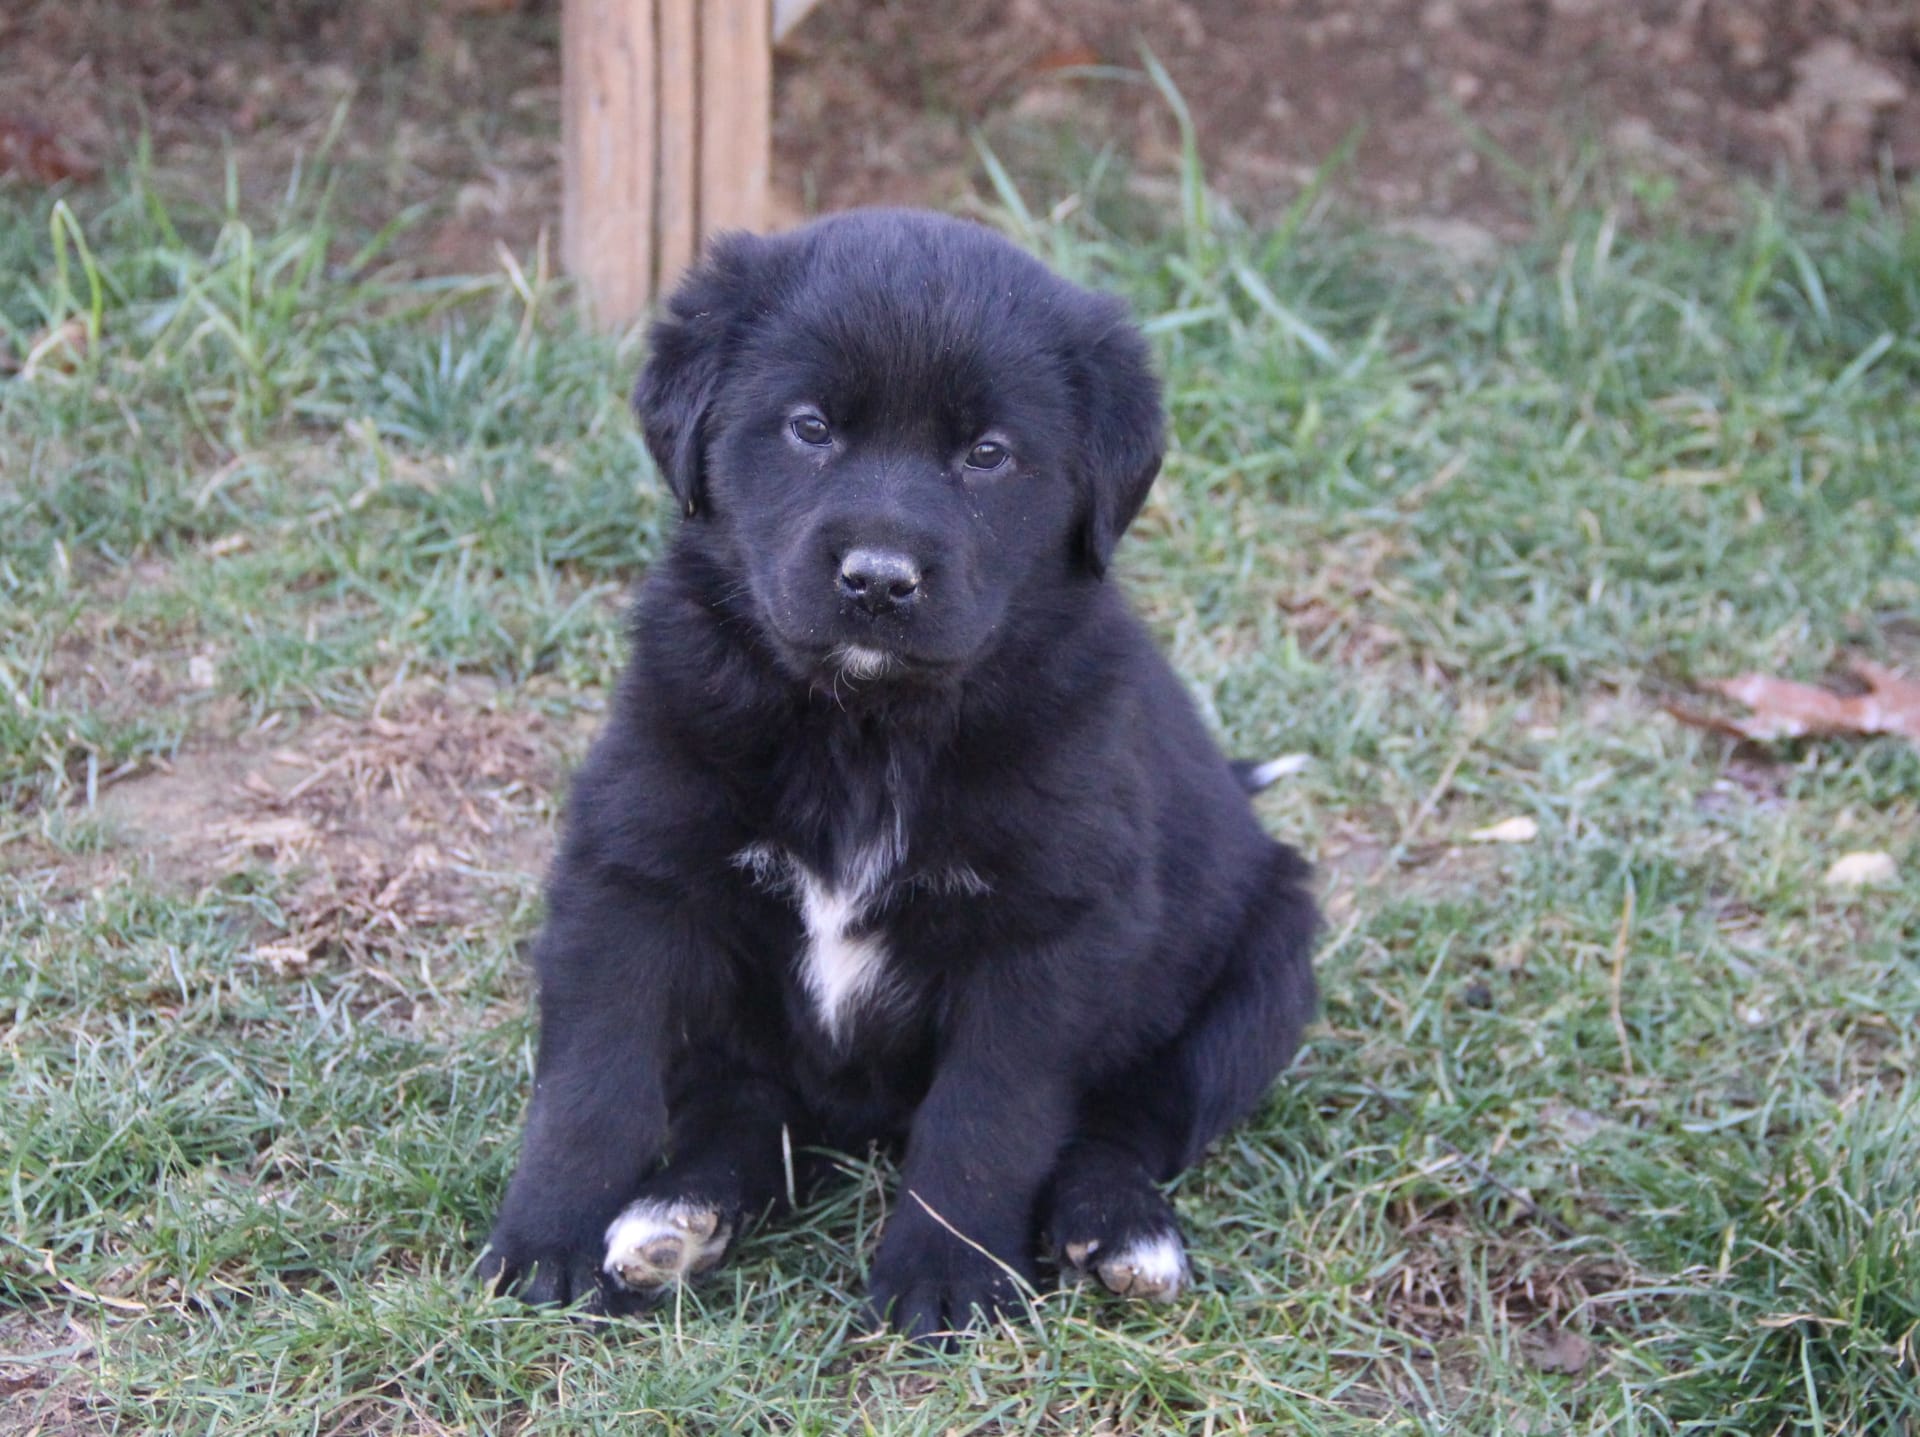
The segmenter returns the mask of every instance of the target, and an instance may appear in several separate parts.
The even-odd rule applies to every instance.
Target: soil
[[[1147,0],[824,0],[781,47],[776,70],[776,210],[783,219],[864,202],[953,204],[983,190],[976,133],[1048,204],[1107,147],[1148,200],[1168,196],[1180,139],[1168,102],[1141,76],[1143,45],[1163,63],[1192,111],[1202,154],[1218,191],[1256,218],[1289,204],[1331,160],[1330,191],[1340,199],[1466,244],[1522,226],[1535,207],[1529,188],[1608,161],[1666,179],[1704,203],[1744,178],[1796,183],[1817,199],[1920,173],[1920,7],[1907,0]],[[24,0],[0,13],[0,169],[19,183],[81,184],[125,161],[144,128],[161,181],[204,200],[223,192],[222,157],[231,153],[243,195],[266,205],[319,150],[355,173],[344,202],[371,223],[420,207],[399,252],[422,269],[493,268],[500,243],[524,257],[558,213],[558,60],[556,0],[446,0],[411,7],[364,0]]]
[[[117,782],[102,792],[96,812],[115,837],[114,854],[142,853],[163,885],[192,892],[262,868],[274,874],[278,924],[260,934],[252,957],[278,971],[296,971],[337,956],[362,964],[404,950],[412,929],[490,925],[517,898],[529,898],[550,852],[555,803],[581,735],[534,712],[505,711],[482,684],[393,693],[366,717],[320,716],[291,734],[253,731],[231,741],[193,741],[167,766]]]
[[[0,1316],[0,1437],[74,1437],[111,1432],[115,1426],[104,1404],[94,1400],[87,1389],[98,1362],[93,1335],[77,1316],[46,1309],[14,1311]]]
[[[1022,118],[1120,145],[1142,173],[1166,175],[1177,161],[1178,134],[1165,101],[1148,85],[1086,78],[1088,65],[1139,68],[1142,45],[1161,60],[1190,107],[1210,176],[1240,206],[1256,212],[1287,204],[1346,143],[1353,154],[1335,178],[1343,193],[1385,213],[1499,222],[1525,213],[1506,162],[1549,176],[1592,147],[1692,183],[1782,172],[1818,189],[1835,191],[1870,181],[1882,165],[1903,176],[1920,169],[1920,10],[1906,0],[1341,0],[973,0],[941,7],[938,27],[926,24],[924,6],[827,0],[800,34],[780,91],[782,150],[828,202],[922,199],[933,162],[958,181],[971,167],[965,121],[1002,133]],[[823,144],[829,116],[841,142]]]

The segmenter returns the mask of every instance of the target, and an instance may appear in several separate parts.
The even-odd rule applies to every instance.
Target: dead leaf
[[[1906,88],[1891,70],[1865,55],[1844,38],[1828,37],[1816,41],[1791,64],[1796,80],[1788,102],[1799,108],[1817,111],[1830,107],[1868,110],[1899,105],[1906,98]]]
[[[79,158],[63,147],[54,131],[47,126],[20,116],[0,116],[0,175],[12,174],[42,185],[52,185],[71,180],[86,182],[99,177],[99,168]]]
[[[1471,832],[1467,836],[1468,840],[1477,843],[1493,843],[1516,844],[1531,842],[1538,837],[1538,826],[1536,820],[1526,816],[1516,816]]]
[[[19,377],[24,381],[31,381],[42,370],[69,374],[78,368],[88,349],[88,330],[85,322],[77,317],[71,317],[35,336],[29,343],[25,357],[19,366]]]
[[[1730,717],[1698,713],[1669,704],[1668,711],[1685,722],[1757,742],[1800,737],[1894,735],[1920,744],[1920,684],[1866,659],[1854,658],[1847,666],[1867,687],[1864,693],[1845,696],[1817,686],[1751,673],[1728,680],[1708,682],[1707,687],[1752,709],[1751,715]]]
[[[1586,1338],[1571,1330],[1561,1329],[1528,1349],[1529,1362],[1536,1370],[1577,1376],[1590,1365],[1594,1356],[1594,1345]]]
[[[1802,1311],[1787,1313],[1766,1314],[1755,1319],[1756,1325],[1764,1329],[1775,1330],[1793,1327],[1805,1324],[1820,1327],[1847,1325],[1847,1318]]]
[[[1083,44],[1073,44],[1047,52],[1027,66],[1029,74],[1042,75],[1065,70],[1098,66],[1101,57],[1097,51]]]
[[[299,973],[313,965],[316,956],[308,945],[300,943],[283,943],[265,944],[255,949],[253,956],[256,962],[264,964],[277,974]]]
[[[1892,856],[1884,851],[1855,851],[1843,855],[1828,868],[1823,881],[1829,887],[1853,888],[1890,885],[1897,879],[1898,867]]]
[[[1586,1142],[1602,1131],[1607,1124],[1604,1118],[1584,1108],[1551,1100],[1541,1108],[1540,1117],[1543,1124],[1553,1130],[1566,1144],[1577,1145]]]

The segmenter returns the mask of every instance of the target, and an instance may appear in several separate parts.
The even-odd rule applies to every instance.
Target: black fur
[[[1265,835],[1174,675],[1102,573],[1161,463],[1162,403],[1143,342],[1117,302],[1070,285],[986,229],[929,215],[859,211],[776,238],[725,237],[671,299],[634,398],[650,449],[689,517],[636,599],[632,661],[574,791],[536,953],[541,1019],[537,1075],[520,1162],[490,1240],[486,1271],[533,1301],[627,1301],[599,1272],[608,1221],[636,1195],[697,1199],[736,1224],[782,1195],[787,1149],[900,1144],[903,1185],[870,1266],[871,1299],[900,1329],[923,1336],[1006,1306],[1015,1294],[1002,1266],[1032,1276],[1042,1239],[1100,1243],[1168,1212],[1157,1190],[1254,1105],[1293,1054],[1314,1001],[1308,948],[1316,921],[1300,858]],[[883,985],[831,1032],[805,982],[801,879],[845,887],[866,865],[886,872],[845,937],[884,947]],[[854,600],[841,561],[855,548],[884,550],[916,565],[918,588],[875,613]]]

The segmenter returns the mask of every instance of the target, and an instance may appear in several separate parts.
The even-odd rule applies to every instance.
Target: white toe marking
[[[714,1266],[723,1256],[733,1232],[714,1209],[698,1203],[640,1198],[621,1211],[606,1231],[603,1269],[625,1289],[642,1291],[676,1282]]]
[[[1095,1267],[1101,1279],[1111,1290],[1124,1296],[1146,1296],[1162,1302],[1173,1300],[1190,1280],[1191,1272],[1184,1246],[1178,1235],[1168,1232],[1141,1239],[1099,1258]]]

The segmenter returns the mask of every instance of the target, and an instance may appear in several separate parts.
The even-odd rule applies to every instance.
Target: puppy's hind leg
[[[743,1075],[720,1054],[701,1054],[689,1065],[673,1095],[668,1159],[607,1228],[604,1269],[615,1288],[643,1301],[718,1265],[745,1225],[786,1195],[796,1148],[812,1139],[800,1104],[785,1086],[769,1078]]]
[[[1076,1140],[1062,1153],[1051,1191],[1047,1232],[1063,1268],[1095,1277],[1118,1295],[1170,1301],[1189,1283],[1190,1268],[1174,1212],[1159,1187],[1194,1162],[1214,1138],[1253,1109],[1295,1052],[1315,1000],[1309,949],[1317,918],[1303,889],[1304,865],[1288,850],[1276,849],[1272,884],[1243,924],[1232,962],[1184,1031],[1157,1053],[1083,1101]]]

